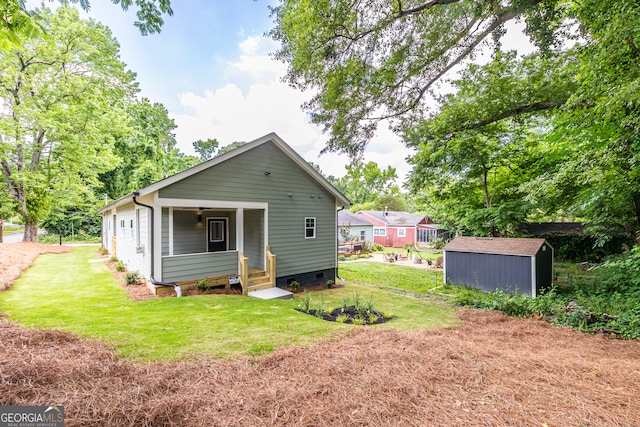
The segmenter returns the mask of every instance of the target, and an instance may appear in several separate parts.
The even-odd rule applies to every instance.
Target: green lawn
[[[90,262],[99,259],[95,247],[75,247],[71,253],[40,256],[10,289],[0,294],[0,312],[26,326],[64,329],[84,336],[105,340],[122,356],[136,360],[166,361],[184,359],[207,359],[257,354],[287,345],[310,345],[320,340],[329,339],[352,328],[362,327],[329,322],[295,311],[301,304],[302,294],[297,294],[295,300],[275,300],[265,301],[248,297],[224,295],[207,295],[178,298],[162,298],[139,302],[131,301],[102,262]],[[452,326],[459,323],[453,309],[392,294],[378,288],[356,284],[349,280],[345,288],[312,293],[312,298],[338,307],[344,297],[350,298],[357,293],[364,299],[373,299],[376,310],[392,313],[396,318],[384,324],[369,327],[394,327],[400,329]]]
[[[392,264],[367,262],[342,262],[339,267],[339,275],[347,280],[374,285],[380,287],[418,294],[427,294],[435,288],[440,288],[443,283],[443,275],[442,271],[438,271],[401,266]]]

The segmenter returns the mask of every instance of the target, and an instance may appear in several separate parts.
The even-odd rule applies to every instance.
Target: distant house
[[[450,284],[468,286],[492,292],[500,289],[506,293],[516,293],[529,295],[535,298],[543,290],[551,287],[553,279],[553,261],[554,253],[553,249],[544,239],[536,238],[497,238],[457,236],[444,247],[443,262],[445,282]]]
[[[363,217],[343,209],[338,212],[338,231],[340,240],[347,240],[360,242],[364,242],[370,244],[373,242],[373,231],[374,225],[369,221]]]
[[[424,216],[419,216],[413,215],[407,212],[387,211],[366,211],[359,211],[357,215],[373,223],[373,242],[385,246],[398,248],[403,247],[407,244],[415,245],[424,244],[436,239],[441,235],[442,229],[429,218]]]
[[[337,207],[350,205],[349,201],[277,135],[272,133],[184,171],[140,189],[113,202],[99,211],[103,216],[103,245],[130,270],[135,270],[156,286],[206,279],[216,283],[224,283],[231,279],[240,281],[244,292],[289,284],[294,280],[303,285],[335,280],[337,265]]]

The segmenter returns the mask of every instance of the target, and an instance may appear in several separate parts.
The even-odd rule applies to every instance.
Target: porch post
[[[236,211],[236,249],[240,252],[244,252],[244,208],[237,208]]]
[[[157,204],[155,199],[154,201],[153,217],[152,219],[154,226],[154,230],[152,255],[154,259],[153,263],[154,269],[151,273],[157,281],[163,281],[162,274],[162,206]],[[157,198],[157,192],[154,197]]]

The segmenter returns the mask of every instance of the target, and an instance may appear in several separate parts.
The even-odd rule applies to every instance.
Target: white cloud
[[[273,42],[265,38],[252,36],[245,39],[240,45],[241,56],[235,61],[226,63],[223,72],[229,83],[219,88],[207,90],[200,94],[188,92],[179,95],[180,103],[184,111],[182,114],[171,114],[177,125],[176,136],[180,150],[193,155],[192,142],[199,139],[216,138],[223,146],[239,140],[250,141],[274,131],[307,160],[319,164],[324,173],[338,177],[345,174],[344,166],[348,161],[345,155],[331,153],[318,156],[328,140],[319,127],[312,124],[300,107],[311,95],[291,88],[280,80],[287,70],[285,65],[270,58],[268,52],[275,49]],[[397,167],[401,182],[408,171],[405,158],[409,152],[392,132],[385,128],[380,128],[377,137],[372,140],[365,154],[365,161],[375,161],[382,168],[389,166]]]

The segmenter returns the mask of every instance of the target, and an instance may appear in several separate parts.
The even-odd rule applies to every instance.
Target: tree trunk
[[[24,233],[23,242],[37,242],[38,238],[38,223],[28,222],[26,223],[25,224],[25,228]]]
[[[0,216],[0,243],[3,243],[3,218],[1,213]]]

